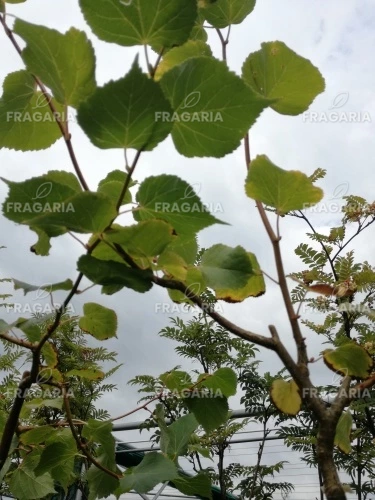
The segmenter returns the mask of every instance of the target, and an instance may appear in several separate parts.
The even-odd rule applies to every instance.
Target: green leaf
[[[225,367],[217,370],[212,374],[204,374],[202,379],[201,384],[209,389],[216,394],[220,394],[228,398],[229,397],[235,395],[237,391],[237,377],[235,372],[231,368]]]
[[[213,246],[204,252],[201,259],[201,263],[199,267],[207,281],[208,286],[216,290],[228,289],[230,291],[239,289],[245,286],[249,279],[253,274],[251,263],[245,250],[239,246],[232,248],[222,244],[218,244]]]
[[[32,319],[19,318],[10,326],[11,328],[14,326],[24,332],[28,340],[32,342],[35,342],[39,341],[42,334],[41,326],[45,324],[49,320],[55,317],[55,312],[46,315],[30,318]]]
[[[101,444],[97,455],[101,455],[101,461],[105,463],[107,467],[112,470],[116,470],[115,451],[116,443],[112,433],[113,424],[109,421],[101,421],[90,418],[82,430],[82,436],[93,444]]]
[[[92,368],[94,369],[73,369],[69,371],[65,374],[66,377],[77,376],[77,377],[89,380],[99,380],[103,378],[104,376],[104,372],[100,370],[96,369]]]
[[[87,423],[83,427],[82,432],[82,436],[87,440],[94,444],[94,443],[102,445],[100,449],[102,453],[106,455],[106,463],[112,462],[112,466],[116,465],[114,460],[115,447],[115,440],[112,434],[113,426],[112,422],[108,421],[100,421],[92,419],[89,419]]]
[[[31,500],[35,499],[39,500],[50,494],[55,493],[54,485],[54,481],[49,473],[45,473],[37,477],[35,474],[34,470],[40,458],[39,452],[32,452],[23,460],[21,464],[13,473],[9,482],[9,487],[12,494],[19,500]]]
[[[193,413],[179,418],[165,429],[161,427],[161,436],[160,445],[161,451],[167,455],[171,460],[176,461],[178,457],[186,454],[191,434],[198,428],[198,422]]]
[[[177,254],[169,251],[165,251],[158,259],[158,269],[162,270],[165,273],[174,277],[183,282],[186,280],[187,272],[187,265],[183,258]]]
[[[326,365],[332,370],[341,374],[361,379],[366,379],[369,375],[374,365],[373,361],[366,349],[353,342],[349,342],[333,350],[331,349],[327,349],[323,351],[323,359]]]
[[[105,286],[111,286],[116,285],[123,287],[125,286],[134,290],[142,293],[151,289],[152,285],[152,272],[149,270],[144,270],[134,269],[127,266],[111,260],[108,261],[100,260],[89,255],[83,255],[78,261],[78,270],[81,272],[94,283]]]
[[[129,254],[133,257],[138,258],[142,257],[151,258],[160,255],[166,247],[173,239],[173,227],[167,223],[161,220],[148,220],[131,226],[125,227],[118,227],[103,234],[103,239],[112,244],[118,244]]]
[[[193,412],[197,420],[207,433],[216,429],[227,421],[229,409],[227,398],[218,396],[219,397],[211,397],[209,393],[196,394],[198,390],[194,390],[191,397],[185,397],[183,401],[190,411]]]
[[[193,293],[198,296],[202,294],[206,290],[207,284],[205,279],[201,270],[195,267],[188,267],[185,275],[175,272],[174,276],[183,281],[187,288],[187,292]],[[169,295],[174,302],[178,303],[182,303],[193,304],[191,300],[183,293],[178,290],[169,289],[168,291]]]
[[[208,475],[203,472],[199,472],[196,476],[190,477],[179,475],[179,477],[173,480],[174,486],[182,493],[186,495],[199,495],[199,497],[207,498],[211,500],[212,498],[212,488],[211,481]]]
[[[177,236],[166,248],[164,253],[172,253],[180,257],[185,262],[188,264],[194,264],[198,251],[198,247],[197,240],[195,234],[190,236]]]
[[[33,285],[14,279],[13,280],[15,290],[22,289],[25,295],[33,291],[40,291],[40,295],[44,297],[57,290],[61,290],[70,291],[73,286],[72,280],[68,279],[63,282],[52,284],[44,284],[39,286]],[[46,293],[41,292],[45,291]],[[40,296],[37,298],[41,298]]]
[[[156,119],[159,113],[170,113],[171,109],[158,83],[148,77],[141,71],[137,59],[128,74],[122,79],[110,82],[100,88],[85,102],[80,107],[78,113],[78,122],[93,144],[102,149],[117,148],[131,148],[150,151],[160,142],[166,138],[172,129],[172,123]]]
[[[21,223],[27,223],[33,226],[37,226],[43,229],[52,226],[62,227],[66,231],[71,231],[81,233],[100,233],[106,228],[117,215],[117,211],[113,202],[104,195],[87,191],[77,194],[67,200],[63,206],[61,211],[50,212],[30,220],[25,220]]]
[[[210,47],[205,43],[201,41],[188,40],[185,44],[179,47],[175,47],[169,50],[164,56],[162,60],[158,66],[155,75],[155,80],[160,80],[163,75],[174,67],[182,63],[188,59],[192,57],[205,56],[212,56],[212,52]]]
[[[83,307],[84,316],[79,319],[79,327],[85,332],[90,334],[98,340],[105,340],[112,337],[116,337],[117,325],[117,314],[111,309],[109,309],[99,304],[93,303],[86,303]]]
[[[112,435],[113,425],[111,421],[101,421],[93,419],[89,419],[82,431],[82,436],[86,439],[90,440],[94,443],[105,444],[109,440],[115,443],[114,439]]]
[[[126,46],[143,45],[149,45],[159,47],[168,47],[182,44],[187,40],[194,25],[197,14],[197,7],[196,0],[152,0],[133,0],[129,2],[121,2],[117,0],[80,0],[80,5],[86,21],[97,36],[104,41]]]
[[[53,468],[62,468],[67,469],[72,474],[74,467],[74,461],[77,454],[77,448],[73,438],[71,435],[70,439],[65,439],[65,442],[54,442],[43,449],[41,456],[40,461],[35,470],[36,477],[51,471],[53,477]]]
[[[259,155],[251,163],[245,186],[246,194],[251,198],[260,201],[265,204],[276,209],[279,214],[283,215],[293,210],[300,210],[316,204],[323,198],[323,191],[312,183],[308,176],[299,171],[286,171],[275,165],[264,155]]]
[[[46,342],[43,347],[42,350],[42,355],[46,365],[51,368],[55,368],[57,366],[58,362],[58,355],[56,347],[51,343],[50,342]]]
[[[350,411],[345,411],[341,415],[336,428],[334,443],[343,453],[348,454],[351,452],[351,442],[350,435],[351,433],[353,420]]]
[[[130,468],[125,472],[124,476],[120,481],[120,489],[121,493],[129,492],[130,490],[134,489],[139,493],[146,493],[159,483],[173,479],[177,476],[178,472],[176,466],[171,460],[160,453],[155,452],[151,452],[146,454],[142,461],[138,466]]]
[[[242,72],[245,82],[254,90],[266,98],[277,100],[269,105],[279,113],[289,115],[297,115],[307,110],[310,105],[317,95],[324,91],[325,87],[324,79],[318,69],[307,59],[300,56],[286,46],[282,41],[261,43],[261,50],[250,54],[243,65]]]
[[[213,26],[217,28],[224,28],[233,24],[240,24],[253,10],[255,6],[256,0],[217,0],[213,2],[206,2],[206,5],[201,10],[207,21]]]
[[[206,31],[204,27],[205,21],[205,19],[201,12],[200,8],[198,11],[198,16],[192,31],[190,34],[189,39],[190,40],[194,41],[207,42],[208,38],[207,32]]]
[[[114,493],[118,489],[119,485],[119,480],[113,477],[102,471],[94,466],[91,466],[87,472],[85,477],[88,482],[88,487],[89,491],[88,500],[95,500],[105,498]]]
[[[217,299],[223,300],[227,302],[240,302],[244,300],[249,297],[257,297],[265,293],[265,281],[258,262],[256,256],[252,253],[248,252],[247,254],[251,264],[252,270],[252,274],[249,278],[248,281],[244,287],[239,289],[233,290],[224,289],[216,290],[215,294]]]
[[[116,205],[119,199],[128,176],[126,173],[119,170],[114,170],[107,175],[105,179],[101,180],[98,186],[98,193],[102,193],[112,200]],[[132,196],[128,188],[125,194],[122,205],[130,204],[132,200]],[[135,183],[132,181],[129,184],[129,188]]]
[[[229,70],[225,63],[210,57],[202,56],[191,58],[167,72],[160,81],[162,87],[174,110],[173,114],[158,114],[155,118],[173,124],[172,137],[178,152],[188,157],[201,157],[208,156],[220,158],[232,152],[239,146],[241,141],[263,110],[270,103],[247,86],[239,76]]]
[[[73,174],[62,171],[50,171],[42,176],[29,179],[22,182],[14,182],[1,178],[8,186],[10,190],[8,196],[2,206],[5,217],[15,222],[30,225],[30,228],[38,234],[40,240],[31,249],[39,254],[47,255],[50,247],[49,238],[58,236],[66,232],[66,228],[60,227],[54,225],[46,226],[42,229],[32,224],[31,221],[41,214],[51,214],[51,212],[65,212],[74,210],[74,206],[66,200],[73,198],[75,194],[83,192],[77,179]]]
[[[46,232],[39,228],[35,227],[30,227],[30,229],[34,231],[38,236],[38,241],[30,247],[30,251],[36,254],[37,255],[44,256],[48,256],[50,248],[51,248],[50,239]]]
[[[56,433],[57,429],[53,428],[48,425],[43,425],[30,430],[26,432],[20,434],[20,440],[23,444],[27,445],[32,444],[39,444],[43,443],[52,436]]]
[[[31,410],[36,409],[38,409],[44,406],[47,407],[55,408],[61,410],[63,405],[63,398],[45,399],[39,398],[35,398],[25,403],[25,407]]]
[[[222,222],[212,216],[188,183],[176,176],[163,174],[159,176],[146,178],[142,183],[135,197],[140,206],[133,213],[134,219],[138,221],[153,219],[161,219],[171,224],[178,235],[190,237],[199,231],[215,223]]]
[[[277,379],[272,382],[270,394],[272,401],[277,408],[282,412],[288,415],[295,415],[299,412],[301,408],[302,402],[297,384],[293,380],[287,381],[281,379]]]
[[[53,29],[28,23],[17,18],[14,25],[14,32],[20,36],[28,44],[22,52],[22,57],[29,71],[39,77],[47,87],[51,89],[56,100],[63,104],[76,107],[83,101],[92,94],[96,87],[95,74],[95,54],[91,43],[84,32],[72,27],[65,35]]]
[[[187,372],[179,370],[173,370],[162,374],[159,377],[160,379],[167,388],[171,391],[180,391],[186,388],[191,387],[192,383],[192,380],[190,376]]]
[[[56,120],[49,107],[44,104],[46,100],[42,93],[36,90],[33,77],[26,70],[21,70],[7,75],[3,84],[3,94],[0,100],[0,148],[5,148],[23,151],[41,150],[49,147],[53,144],[61,137],[61,133],[56,123]],[[59,117],[64,118],[64,108],[53,99],[52,102]]]

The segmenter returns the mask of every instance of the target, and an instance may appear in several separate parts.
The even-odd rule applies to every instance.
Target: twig
[[[270,276],[270,275],[265,272],[266,271],[261,270],[262,274],[265,275],[265,276],[276,284],[279,285],[279,282],[275,279]]]
[[[78,447],[83,453],[90,462],[99,469],[109,475],[119,480],[122,476],[108,469],[98,462],[91,454],[88,450],[86,445],[82,442],[76,430],[71,411],[70,407],[69,398],[65,386],[63,386],[62,391],[64,404],[64,408],[66,413],[67,420],[73,436],[76,442]]]
[[[163,394],[163,390],[161,392],[148,401],[134,409],[126,413],[114,418],[113,418],[109,420],[113,422],[121,419],[131,415],[141,410],[146,408],[149,404],[161,398]]]

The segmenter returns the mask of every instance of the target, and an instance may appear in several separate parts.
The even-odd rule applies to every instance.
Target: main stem
[[[317,438],[316,453],[319,466],[324,482],[324,490],[327,500],[346,500],[346,496],[338,475],[336,466],[333,459],[334,439],[337,421],[332,421],[332,418],[326,418],[320,422]]]

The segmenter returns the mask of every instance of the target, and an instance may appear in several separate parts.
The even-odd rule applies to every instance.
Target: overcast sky
[[[326,232],[340,220],[338,194],[358,194],[372,201],[374,190],[373,159],[375,155],[375,73],[373,69],[373,51],[375,44],[375,0],[288,0],[281,2],[261,0],[243,25],[233,27],[228,52],[228,61],[231,68],[238,73],[248,54],[260,48],[261,41],[281,40],[300,55],[310,59],[321,71],[326,81],[326,90],[313,103],[307,115],[294,117],[280,115],[270,109],[265,111],[250,131],[252,156],[266,153],[275,164],[285,169],[298,169],[310,175],[317,167],[328,169],[328,176],[318,184],[325,190],[325,198],[320,213],[311,213],[311,220],[318,230]],[[150,175],[165,173],[177,175],[194,185],[202,201],[216,207],[216,216],[230,224],[213,226],[199,233],[199,242],[204,248],[220,242],[233,246],[240,244],[257,255],[262,268],[274,276],[275,270],[270,246],[252,201],[245,196],[243,188],[246,172],[242,147],[220,160],[210,159],[187,159],[175,152],[170,137],[150,153],[143,154],[134,178],[140,181]],[[169,323],[170,312],[160,312],[160,304],[170,304],[167,293],[155,287],[145,295],[125,290],[114,296],[102,296],[98,287],[73,300],[74,311],[79,314],[84,302],[96,301],[116,310],[119,320],[118,338],[104,344],[109,348],[118,351],[123,367],[116,377],[119,390],[103,402],[113,416],[134,408],[138,398],[135,389],[127,386],[125,382],[136,374],[147,373],[156,375],[178,364],[191,368],[175,355],[173,342],[158,338],[157,332]],[[8,248],[1,251],[0,276],[12,277],[37,285],[76,278],[76,259],[82,254],[82,247],[68,235],[53,240],[49,258],[36,256],[27,250],[35,241],[35,235],[25,226],[18,226],[2,217],[0,243]],[[99,41],[85,24],[76,0],[29,0],[24,4],[7,6],[9,12],[30,22],[56,28],[63,32],[73,25],[85,31],[94,44],[97,58],[97,80],[99,85],[126,75],[136,53],[144,54],[139,48],[125,48]],[[225,316],[242,326],[267,336],[269,323],[276,325],[286,343],[291,346],[291,334],[278,290],[268,281],[268,293],[260,299],[249,299],[241,305],[221,305]],[[25,153],[5,150],[0,151],[0,175],[16,182],[54,169],[73,171],[64,143],[61,139],[47,151]],[[102,150],[95,148],[76,125],[72,123],[73,144],[82,170],[92,190],[110,171],[124,166],[122,150]],[[287,272],[303,269],[300,263],[293,250],[305,237],[306,228],[300,220],[284,218],[281,225],[283,253]],[[4,34],[0,32],[0,82],[9,73],[23,68],[23,64]],[[355,122],[313,121],[312,113],[328,116],[343,93],[346,103],[338,111],[345,113],[356,112]],[[356,250],[357,260],[371,260],[375,249],[374,231],[373,226],[357,240]],[[261,350],[263,369],[274,371],[281,366],[275,355]],[[310,356],[318,356],[321,345],[315,334],[306,329]],[[317,383],[329,383],[333,377],[320,365],[312,368]],[[211,32],[210,39],[216,55],[220,57],[220,47]],[[0,183],[0,199],[4,199],[7,192],[6,186]],[[16,293],[14,302],[26,303],[21,293]],[[232,407],[238,408],[238,398],[233,398]],[[139,413],[131,420],[140,420],[145,416]],[[57,303],[64,294],[56,294]],[[179,314],[188,320],[189,314]],[[12,315],[3,318],[10,321]]]

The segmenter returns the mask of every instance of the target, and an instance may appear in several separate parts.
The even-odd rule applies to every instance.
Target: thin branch
[[[26,348],[30,350],[31,350],[35,349],[36,345],[28,341],[11,336],[6,333],[0,333],[0,338],[18,346]]]
[[[68,234],[79,243],[86,249],[87,249],[87,247],[85,243],[83,242],[71,232],[69,231],[68,230]]]
[[[193,293],[188,286],[183,283],[173,279],[166,279],[153,275],[151,279],[156,284],[164,288],[179,290],[205,313],[213,319],[219,324],[235,335],[256,344],[260,345],[269,349],[274,350],[273,340],[271,338],[259,335],[255,333],[242,329],[222,316],[214,310],[211,304],[208,304],[202,301],[202,299]],[[107,244],[131,267],[135,269],[141,269],[119,244],[112,245],[104,240],[102,240]]]
[[[303,370],[307,372],[308,357],[304,338],[303,338],[298,320],[298,316],[295,312],[290,296],[283,264],[280,246],[280,237],[274,231],[271,225],[263,205],[260,201],[255,201],[262,221],[273,247],[274,255],[277,271],[279,284],[283,299],[285,305],[292,330],[298,353],[298,362]],[[251,159],[249,141],[249,133],[245,137],[244,145],[245,149],[245,158],[247,167],[249,170],[251,163]]]
[[[151,77],[151,75],[152,67],[149,60],[147,44],[145,44],[144,47],[144,51],[147,67],[147,69]]]
[[[373,223],[375,222],[375,216],[373,219],[364,226],[361,224],[359,224],[359,226],[355,234],[350,237],[345,243],[336,253],[332,259],[333,260],[335,260],[342,250],[357,236],[364,230],[368,227]]]
[[[265,275],[265,276],[276,284],[279,285],[279,282],[275,279],[270,276],[270,275],[265,272],[266,271],[261,270],[262,274]]]
[[[66,413],[67,420],[73,436],[76,442],[78,447],[90,462],[99,469],[109,475],[119,480],[122,476],[108,469],[98,462],[91,454],[88,450],[86,445],[82,442],[76,430],[70,407],[69,398],[65,387],[63,385],[62,390],[64,404],[64,408]]]
[[[51,111],[64,139],[72,164],[77,175],[84,190],[88,191],[89,188],[79,166],[73,147],[71,140],[71,136],[67,128],[59,117],[59,115],[46,88],[40,79],[36,76],[32,74],[34,80],[40,89]],[[0,13],[0,22],[2,25],[7,36],[22,59],[22,50],[14,36],[13,32],[8,26],[3,15]]]
[[[180,282],[173,280],[158,277],[154,275],[152,279],[154,283],[164,288],[172,289],[181,291],[184,294],[197,306],[220,325],[235,335],[248,341],[264,347],[268,349],[275,350],[275,346],[272,338],[266,337],[241,328],[236,325],[215,311],[210,304],[204,303],[201,298],[192,293],[188,286]]]
[[[330,255],[326,247],[322,241],[318,240],[326,256],[331,268],[335,281],[338,281],[338,277],[336,272],[334,268],[334,259],[331,259]],[[302,211],[299,211],[300,215],[300,219],[301,218],[308,224],[310,228],[316,236],[317,233],[315,229],[309,220]]]
[[[157,400],[160,400],[163,394],[163,391],[162,391],[151,399],[145,402],[145,403],[130,411],[117,417],[115,417],[109,420],[112,422],[116,421],[131,415],[141,410],[146,408],[149,404]]]
[[[220,39],[221,44],[222,48],[222,58],[224,62],[227,62],[227,46],[229,42],[228,35],[226,40],[224,38],[220,30],[221,29],[215,28],[216,31]]]
[[[152,67],[151,68],[150,76],[154,79],[157,69],[160,63],[165,50],[165,48],[163,47],[158,55],[158,57],[156,61],[154,66]]]
[[[133,174],[138,163],[138,161],[141,155],[144,150],[145,146],[138,150],[135,156],[132,164],[128,171],[128,173],[123,187],[118,200],[116,206],[117,211],[119,211],[121,207],[127,191],[129,187],[132,177]],[[112,221],[111,224],[109,225],[112,225]]]

